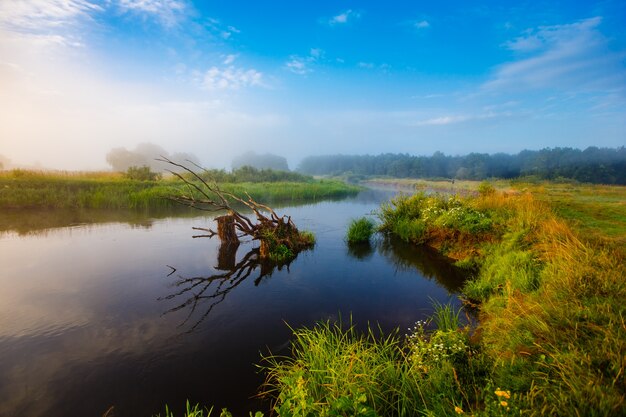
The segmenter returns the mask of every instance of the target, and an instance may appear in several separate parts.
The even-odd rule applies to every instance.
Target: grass
[[[402,197],[381,209],[382,229],[400,236],[409,236],[417,243],[430,244],[474,269],[476,275],[464,287],[464,294],[478,304],[480,313],[479,340],[480,348],[494,364],[489,374],[490,383],[514,392],[516,408],[531,415],[574,415],[597,416],[626,414],[626,386],[624,376],[626,364],[626,330],[624,326],[626,290],[626,271],[621,229],[607,222],[595,229],[597,236],[586,234],[588,226],[573,221],[575,217],[562,218],[561,210],[552,208],[561,198],[569,198],[581,205],[577,212],[592,215],[597,207],[622,195],[623,191],[616,187],[600,188],[606,192],[589,195],[594,187],[586,186],[572,198],[574,188],[569,184],[562,195],[554,193],[561,185],[551,185],[549,189],[533,189],[533,193],[488,193],[478,197],[463,199],[450,205],[451,197],[418,195],[414,197]],[[491,414],[500,409],[489,405],[494,399],[485,398],[472,412]],[[422,221],[424,230],[417,240],[407,226]],[[456,221],[447,221],[451,207],[461,207]],[[614,208],[621,213],[620,203],[615,202]],[[488,223],[475,216],[481,213]],[[488,392],[483,386],[474,389]]]
[[[128,179],[123,174],[96,172],[83,173],[65,172],[45,172],[15,170],[0,172],[0,209],[49,208],[74,208],[139,209],[172,207],[176,204],[166,199],[173,194],[189,191],[180,183],[172,179],[166,179],[158,181],[143,181]],[[248,193],[256,200],[271,203],[276,202],[314,200],[338,198],[356,194],[360,189],[337,181],[323,180],[314,180],[305,182],[233,183],[219,184],[223,189],[243,197]]]
[[[213,414],[213,407],[209,408],[201,408],[199,404],[195,404],[193,407],[187,400],[186,404],[186,408],[183,417],[211,417]],[[231,413],[225,408],[220,411],[219,417],[233,417]],[[164,417],[175,417],[175,415],[166,404],[165,409]],[[254,414],[251,412],[249,413],[250,417],[263,417],[263,413],[258,411]],[[153,417],[161,417],[160,413]]]
[[[464,377],[480,373],[466,371],[480,365],[470,352],[468,332],[461,330],[436,329],[428,332],[423,323],[419,323],[406,338],[395,333],[384,335],[368,326],[367,332],[359,332],[352,323],[333,323],[326,321],[311,328],[295,329],[291,357],[268,356],[264,360],[264,369],[267,373],[266,394],[276,397],[275,413],[280,416],[400,416],[429,415],[452,415],[456,406],[468,407],[470,402],[475,401],[474,395],[463,388],[468,382]],[[454,311],[449,319],[457,316]],[[441,312],[442,317],[449,312]]]
[[[375,230],[375,225],[373,221],[365,217],[360,218],[352,220],[349,225],[346,237],[347,242],[351,244],[362,243],[369,242],[370,239]]]

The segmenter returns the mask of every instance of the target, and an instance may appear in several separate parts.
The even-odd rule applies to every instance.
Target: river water
[[[320,320],[350,319],[361,329],[369,323],[378,323],[386,332],[398,327],[402,330],[432,313],[432,300],[457,303],[456,297],[462,278],[445,260],[426,250],[379,237],[369,246],[349,247],[344,240],[349,219],[371,214],[390,193],[367,191],[352,199],[280,208],[277,212],[290,214],[299,228],[313,231],[317,239],[315,249],[301,253],[290,265],[272,269],[255,261],[254,242],[243,242],[237,249],[221,247],[218,239],[194,238],[193,226],[212,227],[212,218],[198,213],[151,216],[115,213],[22,213],[0,214],[0,279],[0,416],[149,416],[164,412],[165,403],[179,413],[186,400],[227,408],[239,415],[248,415],[246,410],[268,408],[267,402],[253,398],[264,378],[257,368],[262,353],[289,354],[290,327],[311,326]]]

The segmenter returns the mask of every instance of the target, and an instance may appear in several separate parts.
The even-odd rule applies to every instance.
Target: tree
[[[289,171],[287,160],[284,157],[272,154],[257,154],[251,151],[238,156],[239,157],[234,158],[231,165],[232,169],[237,169],[244,166],[248,166],[259,169],[268,169],[285,171]]]
[[[175,153],[171,155],[163,148],[153,143],[141,143],[132,150],[128,150],[122,147],[113,149],[106,155],[106,159],[114,171],[125,172],[132,167],[141,167],[145,166],[154,172],[163,172],[165,169],[165,165],[157,160],[161,157],[166,157],[177,162],[184,162],[189,161],[195,165],[200,165],[200,161],[195,155],[188,153]]]
[[[217,232],[210,229],[194,228],[207,232],[206,238],[218,235],[222,242],[231,242],[238,244],[240,236],[246,236],[260,242],[259,256],[263,259],[268,259],[280,263],[293,259],[301,251],[312,247],[315,242],[313,235],[306,232],[300,232],[290,217],[285,215],[280,216],[269,206],[259,203],[247,194],[247,199],[243,199],[232,193],[221,189],[217,183],[183,165],[164,157],[159,160],[187,173],[183,176],[175,170],[168,170],[188,186],[180,194],[169,196],[170,200],[200,210],[215,212],[221,211],[227,214],[215,218],[217,225]],[[232,206],[235,204],[246,207],[254,213],[256,222]]]

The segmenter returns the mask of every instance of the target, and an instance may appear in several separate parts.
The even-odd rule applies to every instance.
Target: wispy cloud
[[[532,90],[544,89],[565,90],[570,92],[581,91],[622,90],[626,88],[626,69],[623,62],[625,52],[610,51],[608,39],[598,30],[602,20],[599,16],[570,24],[545,26],[529,30],[523,35],[505,44],[507,48],[521,55],[518,59],[500,66],[495,72],[491,80],[484,84],[483,88],[489,91]]]
[[[285,65],[285,68],[291,72],[300,75],[305,75],[313,72],[312,65],[319,61],[323,59],[325,53],[323,49],[317,48],[311,48],[308,56],[291,55]]]
[[[187,4],[181,0],[119,0],[118,7],[124,12],[137,14],[146,17],[156,18],[160,23],[167,27],[172,27],[178,25],[185,15],[188,8]]]
[[[230,65],[236,60],[237,56],[238,55],[230,54],[225,56],[223,63],[225,65]]]
[[[484,113],[474,114],[451,114],[439,116],[417,121],[410,124],[416,126],[442,126],[455,124],[472,121],[486,120],[503,117],[509,117],[513,114],[510,112],[498,112],[488,111]]]
[[[232,66],[224,68],[220,68],[213,66],[204,74],[202,82],[202,87],[207,90],[238,90],[245,87],[263,86],[263,74],[255,69],[250,69],[236,68]]]
[[[430,23],[426,20],[422,20],[420,21],[419,21],[414,24],[415,28],[420,29],[425,29],[430,27]]]
[[[88,17],[92,11],[102,11],[101,7],[95,4],[85,0],[21,0],[19,1],[4,1],[0,2],[0,27],[6,30],[15,31],[32,31],[41,32],[51,28],[58,28],[65,25],[71,25],[78,19]]]
[[[21,0],[19,1],[0,1],[0,30],[29,41],[35,46],[82,46],[80,39],[75,33],[78,26],[85,21],[91,21],[91,14],[104,10],[100,6],[85,0]]]
[[[305,75],[313,71],[310,67],[310,63],[313,62],[309,57],[301,57],[296,55],[292,55],[285,65],[288,70],[296,74],[301,75]]]
[[[241,32],[237,27],[230,25],[223,24],[220,20],[213,18],[208,18],[205,23],[206,28],[214,35],[225,40],[228,40],[234,35],[241,33]]]
[[[351,9],[349,9],[341,13],[330,18],[327,23],[330,25],[341,25],[346,24],[361,17],[361,13],[358,12]]]

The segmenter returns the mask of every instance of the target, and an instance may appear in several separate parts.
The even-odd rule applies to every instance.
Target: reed
[[[172,179],[156,181],[142,181],[129,179],[120,174],[108,173],[88,173],[42,172],[15,170],[0,173],[0,208],[11,209],[36,208],[82,208],[131,209],[164,208],[176,206],[167,197],[186,190],[182,184]],[[307,180],[306,182],[228,183],[220,184],[222,189],[243,197],[248,193],[256,200],[270,202],[303,201],[311,201],[345,197],[359,192],[360,188],[336,181],[324,180]]]
[[[360,218],[351,220],[348,229],[346,236],[346,239],[349,244],[364,243],[369,241],[375,230],[375,225],[373,221],[365,217]]]

